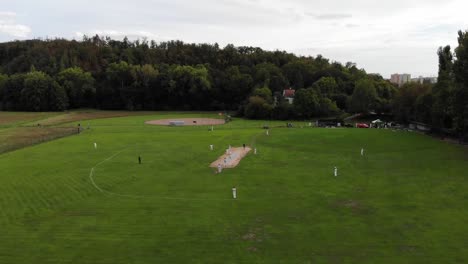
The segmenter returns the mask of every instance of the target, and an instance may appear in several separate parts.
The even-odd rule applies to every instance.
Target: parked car
[[[357,126],[357,128],[369,128],[369,125],[364,123],[358,123]]]

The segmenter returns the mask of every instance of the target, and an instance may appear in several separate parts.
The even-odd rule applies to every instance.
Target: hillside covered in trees
[[[115,40],[95,36],[81,41],[55,40],[38,40],[18,41],[0,44],[0,64],[1,110],[46,111],[85,107],[93,107],[103,109],[152,110],[237,110],[253,118],[266,118],[272,114],[283,118],[333,115],[341,111],[348,112],[367,110],[370,104],[351,102],[356,86],[360,91],[371,84],[370,95],[377,102],[376,109],[390,111],[390,101],[397,89],[378,76],[371,76],[351,63],[343,65],[321,57],[298,57],[289,53],[278,51],[271,52],[251,47],[235,47],[231,45],[221,48],[216,44],[187,44],[177,41],[159,43],[143,41]],[[299,105],[293,109],[282,101],[281,92],[289,88],[299,90],[296,96]]]
[[[380,113],[393,113],[398,121],[405,123],[417,121],[429,124],[439,132],[467,138],[468,131],[468,33],[459,31],[458,45],[453,52],[449,46],[439,49],[439,76],[437,85],[410,83],[398,88],[377,74],[368,74],[351,62],[344,64],[333,62],[319,55],[315,57],[301,57],[282,51],[267,51],[253,47],[236,47],[230,44],[223,48],[216,44],[189,44],[177,41],[159,43],[143,40],[130,41],[126,38],[122,41],[96,36],[79,41],[62,39],[15,41],[0,44],[0,110],[15,111],[56,111],[78,108],[145,110],[211,110],[234,111],[249,118],[304,119],[315,117],[335,116],[345,113],[375,112]],[[289,88],[296,90],[294,104],[290,105],[282,96],[282,91]]]

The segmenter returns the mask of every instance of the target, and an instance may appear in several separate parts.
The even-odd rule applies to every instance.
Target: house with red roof
[[[289,102],[289,104],[293,104],[295,92],[295,90],[290,88],[288,89],[283,90],[283,98]]]

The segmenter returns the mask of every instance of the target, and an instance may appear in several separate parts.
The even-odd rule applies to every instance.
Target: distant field
[[[172,127],[145,125],[145,121],[162,118],[191,117],[219,117],[209,113],[144,113],[149,115],[86,120],[84,116],[69,118],[54,114],[47,119],[19,117],[10,123],[24,122],[50,124],[48,128],[67,127],[75,128],[78,123],[91,125],[83,133],[0,154],[0,222],[2,238],[0,242],[0,263],[410,263],[464,263],[468,257],[468,176],[468,151],[466,147],[449,144],[417,133],[370,129],[328,129],[300,127],[306,123],[297,123],[295,128],[273,128],[268,137],[261,127],[266,124],[272,127],[283,126],[285,122],[251,121],[237,119],[210,132],[206,126]],[[230,146],[240,146],[244,143],[257,148],[258,155],[249,154],[236,168],[217,174],[208,166]],[[234,185],[238,191],[238,199],[232,200],[231,189]],[[338,166],[339,176],[333,177],[333,166]],[[365,156],[359,156],[360,148],[365,147]],[[90,118],[104,117],[99,115],[84,115]],[[216,146],[214,151],[209,150],[210,143]],[[138,165],[138,156],[142,157],[143,163]]]
[[[6,152],[48,141],[67,136],[76,134],[78,130],[74,127],[15,127],[11,128],[5,129],[0,129],[0,153]]]
[[[17,125],[21,125],[22,123],[31,122],[37,120],[42,120],[55,115],[59,115],[59,113],[49,112],[51,113],[43,113],[45,112],[40,113],[20,112],[4,112],[0,111],[0,128],[5,127],[7,127]]]
[[[23,112],[0,112],[0,153],[2,153],[13,150],[55,139],[75,134],[78,132],[76,122],[85,122],[88,120],[106,118],[142,115],[150,114],[151,112],[110,111],[88,110],[78,110],[67,112],[41,112],[37,113]],[[87,123],[81,124],[83,128],[87,128]]]

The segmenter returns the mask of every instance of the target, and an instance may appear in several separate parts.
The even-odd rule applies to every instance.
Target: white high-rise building
[[[391,77],[390,82],[391,82],[398,85],[400,87],[404,84],[410,82],[411,80],[411,74],[401,74],[395,73],[397,74],[392,74]]]
[[[424,83],[428,83],[433,84],[437,83],[437,77],[426,77],[420,76],[416,78],[412,78],[411,81],[413,82],[417,82],[422,84]]]

